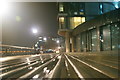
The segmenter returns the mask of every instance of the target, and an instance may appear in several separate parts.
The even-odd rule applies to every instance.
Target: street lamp
[[[35,35],[38,31],[36,28],[33,28],[32,31]]]

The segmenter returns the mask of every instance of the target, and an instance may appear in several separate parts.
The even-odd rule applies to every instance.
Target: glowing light
[[[32,31],[35,35],[38,31],[36,30],[38,29],[33,28]]]
[[[8,2],[4,1],[6,0],[1,0],[0,3],[0,15],[3,15],[9,12],[9,6]]]
[[[58,56],[58,59],[61,59],[61,56]]]
[[[30,62],[29,58],[25,58],[27,59],[27,63],[30,64]]]
[[[35,48],[36,47],[39,45],[35,44]]]
[[[46,41],[47,39],[48,38],[44,37],[43,40]]]
[[[55,42],[60,43],[60,41],[58,40]]]
[[[39,74],[38,74],[33,77],[34,78],[38,78],[39,76]]]
[[[61,47],[58,47],[58,49],[61,49]]]
[[[119,2],[115,2],[114,4],[115,8],[119,8],[118,3]]]

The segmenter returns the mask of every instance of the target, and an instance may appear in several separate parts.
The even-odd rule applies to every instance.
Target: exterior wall
[[[116,9],[115,5],[114,4],[116,3],[108,2],[103,2],[105,3],[101,2],[102,3],[94,2],[71,2],[67,3],[65,2],[62,2],[58,3],[58,11],[59,9],[58,18],[59,24],[59,28],[58,32],[60,36],[61,35],[65,37],[66,51],[73,51],[71,52],[78,51],[86,51],[86,52],[94,50],[92,51],[100,51],[99,46],[100,48],[100,44],[101,44],[99,40],[100,38],[100,30],[99,25],[104,25],[109,23],[110,21],[110,17],[108,20],[109,15],[106,15],[106,17],[104,17],[102,16],[97,19],[94,20],[93,18],[94,18],[99,15],[103,14],[112,10]],[[78,39],[82,40],[81,36],[82,38],[83,36],[83,43],[79,41],[72,39],[72,43],[70,43],[71,42],[67,40],[69,40],[67,36],[66,37],[66,32],[70,32],[68,31],[73,30],[73,37],[70,34],[70,38],[76,37],[76,38],[79,37],[75,35],[79,35],[81,37],[79,38]],[[76,45],[84,45],[83,44],[84,42],[85,46],[84,47],[80,46],[80,47],[77,46],[76,47],[74,42],[78,42],[80,43]],[[81,18],[85,18],[85,24],[84,23],[84,21],[82,22],[78,19],[80,19]],[[95,38],[94,41],[93,40],[89,40],[89,36],[93,36],[90,38]],[[86,35],[87,39],[85,41],[84,38],[85,39],[83,35]],[[64,18],[63,22],[60,21],[60,18]],[[94,42],[94,44],[90,44],[89,42],[91,41]],[[95,21],[97,23],[91,24],[91,22],[93,22]],[[84,26],[86,27],[79,27],[79,25]],[[118,1],[118,8],[120,4]],[[76,22],[74,22],[74,21],[76,17]],[[97,49],[94,49],[94,47],[96,48],[97,47]],[[89,45],[91,45],[93,46],[87,46]],[[111,18],[112,19],[114,17],[111,17]],[[98,45],[96,46],[95,46],[92,45]],[[115,13],[115,14],[119,15],[116,13]],[[80,24],[82,23],[83,23],[84,24]],[[70,50],[67,49],[69,48]],[[93,20],[91,20],[92,18]],[[87,25],[86,23],[87,21]],[[111,16],[113,15],[110,15]],[[105,22],[107,23],[104,23]],[[81,34],[78,34],[79,33]],[[69,44],[69,47],[68,45]],[[75,49],[76,48],[78,49]]]
[[[98,17],[92,20],[86,22],[81,25],[80,25],[75,29],[73,31],[72,35],[76,36],[77,38],[75,39],[79,41],[76,41],[81,43],[76,45],[78,50],[76,51],[85,52],[93,52],[108,51],[115,51],[119,49],[120,47],[119,41],[120,39],[120,35],[119,37],[120,33],[120,9],[116,9],[118,10],[112,11],[111,12],[101,15]]]

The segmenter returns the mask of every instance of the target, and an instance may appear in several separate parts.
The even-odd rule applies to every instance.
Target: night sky
[[[26,46],[30,47],[33,46],[39,36],[55,37],[58,36],[57,32],[58,28],[57,17],[57,10],[56,3],[40,2],[32,3],[34,2],[23,2],[19,3],[21,2],[16,3],[14,2],[15,3],[11,3],[9,4],[10,8],[9,6],[9,11],[8,13],[4,15],[2,25],[2,43],[4,44],[11,45],[22,46]],[[32,33],[32,28],[36,28],[38,29],[38,33],[36,35]]]

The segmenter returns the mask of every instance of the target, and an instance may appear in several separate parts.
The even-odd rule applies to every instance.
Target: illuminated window
[[[70,20],[70,29],[73,29],[84,22],[85,22],[85,17],[71,17]]]
[[[59,20],[59,27],[60,29],[64,29],[65,28],[64,17],[60,17]]]
[[[84,15],[84,12],[80,12],[80,15]]]
[[[60,17],[59,20],[59,22],[64,22],[64,17]]]
[[[64,10],[62,3],[61,5],[60,3],[59,10],[61,12],[65,11]]]
[[[85,17],[82,17],[82,23],[85,22]]]
[[[81,22],[81,17],[74,17],[74,22]]]

